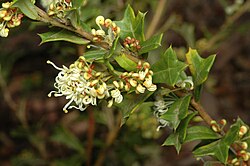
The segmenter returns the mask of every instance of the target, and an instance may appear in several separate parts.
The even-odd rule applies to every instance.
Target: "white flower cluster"
[[[7,37],[9,33],[9,28],[13,28],[20,25],[21,24],[21,20],[23,16],[23,15],[21,12],[20,14],[17,8],[10,7],[13,5],[13,2],[5,2],[7,3],[2,3],[2,8],[0,10],[0,36],[3,37]]]
[[[52,91],[47,95],[51,98],[52,93],[55,97],[64,96],[70,101],[66,104],[63,109],[66,114],[70,108],[74,108],[78,109],[82,111],[86,109],[90,105],[97,105],[98,100],[106,100],[108,103],[108,107],[112,106],[114,102],[116,103],[120,103],[123,101],[123,97],[122,92],[134,90],[138,93],[144,93],[146,88],[150,91],[154,91],[158,88],[152,82],[152,72],[148,69],[149,65],[150,64],[146,63],[138,69],[138,73],[133,72],[129,73],[123,73],[120,77],[118,81],[109,81],[110,76],[100,72],[94,71],[94,65],[90,64],[86,61],[84,57],[80,57],[74,64],[71,64],[69,68],[65,66],[60,68],[50,61],[47,61],[47,63],[52,65],[60,71],[55,79],[54,87],[56,88],[56,91]]]
[[[65,16],[65,11],[70,10],[72,8],[72,4],[71,0],[52,0],[54,1],[50,4],[47,12],[49,16],[57,16],[59,18],[64,18]]]
[[[110,19],[106,19],[102,16],[98,16],[95,21],[99,28],[98,30],[94,29],[93,28],[91,32],[93,36],[94,36],[93,41],[97,42],[101,42],[102,41],[108,43],[111,47],[113,43],[113,42],[116,37],[120,32],[120,27],[119,27]],[[104,30],[104,27],[107,31],[107,35],[106,32]]]
[[[137,94],[142,93],[144,93],[146,89],[149,91],[154,91],[158,88],[157,87],[152,81],[153,72],[154,71],[150,70],[150,65],[148,62],[144,62],[143,64],[139,61],[137,66],[137,70],[136,72],[132,71],[128,73],[129,72],[124,72],[120,77],[121,79],[125,81],[125,88],[124,86],[125,91],[129,91],[134,88]]]
[[[160,125],[158,126],[157,131],[161,130],[159,129],[167,126],[170,126],[170,123],[166,120],[161,118],[162,115],[167,112],[169,107],[173,102],[174,101],[169,101],[167,102],[163,100],[165,99],[161,99],[154,102],[154,104],[155,107],[154,108],[155,112],[154,110],[154,115],[155,115]]]

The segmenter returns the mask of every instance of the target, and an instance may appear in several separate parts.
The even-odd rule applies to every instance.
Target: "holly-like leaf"
[[[115,22],[121,29],[120,36],[123,40],[124,39],[129,36],[135,38],[141,42],[145,40],[144,33],[144,23],[145,13],[138,12],[137,16],[135,16],[135,14],[131,6],[129,5],[128,5],[125,11],[125,13],[123,18],[121,21],[117,21]]]
[[[16,7],[20,9],[24,15],[33,20],[37,20],[39,17],[38,12],[37,14],[36,6],[30,1],[32,0],[19,0],[15,1],[13,5],[12,6],[12,7]]]
[[[186,64],[178,60],[175,52],[172,48],[171,45],[165,52],[165,53],[161,55],[161,59],[151,67],[154,73],[153,78],[153,82],[156,83],[165,83],[171,86],[174,86],[178,80],[179,77],[181,73],[187,66]]]
[[[38,34],[41,38],[42,39],[41,44],[48,42],[57,41],[64,41],[71,42],[77,44],[87,44],[91,41],[81,38],[83,37],[80,37],[76,35],[72,32],[66,30],[63,30],[59,31],[52,31],[41,34]]]
[[[193,153],[196,157],[209,156],[207,155],[214,156],[221,162],[225,164],[227,160],[228,156],[229,146],[224,143],[223,141],[219,140],[214,142],[213,142],[207,145],[201,147],[193,151]]]
[[[161,47],[161,42],[163,34],[158,34],[160,35],[156,35],[149,39],[140,43],[141,48],[138,53],[140,55],[144,53],[146,53],[159,47],[160,45]]]
[[[196,140],[213,139],[219,139],[221,136],[209,128],[205,126],[193,126],[187,129],[187,136],[185,140],[185,142],[195,141]]]
[[[93,51],[89,51],[85,52],[83,56],[84,56],[87,61],[97,60],[101,60],[105,58],[104,57],[107,55],[108,51],[106,50],[95,50]]]
[[[124,54],[120,54],[122,55],[119,55],[114,58],[119,65],[123,68],[128,71],[132,71],[136,70],[137,64],[138,63],[136,63],[130,59]]]
[[[229,149],[232,143],[233,144],[238,138],[239,140],[239,136],[238,133],[240,128],[243,124],[243,122],[239,119],[238,119],[235,124],[232,125],[229,130],[223,138],[214,142],[211,143],[204,146],[202,146],[193,151],[193,152],[196,157],[200,157],[209,155],[214,156],[220,161],[225,164],[227,162]]]
[[[194,79],[194,83],[196,87],[197,86],[205,82],[208,76],[210,70],[214,62],[216,55],[212,55],[205,59],[200,57],[200,56],[196,50],[190,48],[188,53],[186,55],[187,63],[188,61],[190,71]]]
[[[175,131],[179,125],[182,119],[183,120],[188,114],[188,109],[191,97],[191,95],[187,95],[187,96],[181,98],[177,100],[170,106],[169,110],[160,117],[161,118],[169,122],[170,122],[174,129]]]
[[[181,147],[182,143],[183,144],[186,137],[186,133],[188,125],[190,121],[196,114],[196,112],[189,114],[186,118],[182,120],[179,126],[176,131],[177,132],[175,132],[168,137],[163,144],[163,146],[167,146],[174,145],[178,154],[179,154]]]
[[[116,104],[120,109],[122,111],[123,117],[121,122],[121,126],[126,123],[126,121],[133,112],[148,98],[154,93],[152,92],[146,91],[145,93],[141,94],[132,95],[132,94],[125,95],[125,97],[121,103],[120,104]]]

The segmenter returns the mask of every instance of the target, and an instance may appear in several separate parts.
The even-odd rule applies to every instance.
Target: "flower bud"
[[[105,25],[104,23],[105,27],[109,27],[112,23],[112,20],[110,19],[105,19]]]
[[[105,20],[103,16],[99,16],[95,18],[97,19],[95,20],[97,25],[99,26],[100,25],[104,25],[104,20]]]
[[[6,16],[7,12],[6,10],[1,10],[0,13],[0,18],[2,18]]]
[[[221,119],[223,120],[220,120],[220,124],[224,126],[228,123],[227,122],[225,119]]]
[[[144,87],[140,84],[136,87],[136,90],[140,93],[144,93],[146,88]]]
[[[245,150],[249,147],[248,146],[247,142],[241,142],[241,148]]]
[[[242,125],[244,126],[241,126],[239,132],[239,136],[241,137],[246,134],[248,130],[246,126]]]
[[[113,81],[114,86],[117,88],[119,88],[120,87],[118,82],[117,81]]]
[[[110,107],[108,108],[112,107],[113,103],[113,99],[112,99],[108,101],[108,103],[107,107]]]
[[[7,9],[13,4],[10,2],[5,2],[7,3],[2,3],[2,7],[6,9]]]
[[[132,87],[136,87],[137,85],[137,81],[133,79],[130,79],[129,82]]]
[[[97,30],[96,33],[96,35],[103,36],[105,35],[105,32],[102,30]]]

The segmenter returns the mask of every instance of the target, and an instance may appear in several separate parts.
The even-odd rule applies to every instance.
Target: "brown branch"
[[[195,101],[194,99],[195,98],[191,99],[191,105],[197,110],[199,114],[206,123],[210,126],[211,125],[211,121],[213,120],[210,116],[201,105],[201,104]]]
[[[116,126],[110,130],[107,136],[106,143],[105,147],[103,148],[99,154],[97,159],[94,165],[95,166],[102,166],[106,156],[107,152],[117,137],[120,129],[121,113],[119,112],[118,116],[117,114],[117,119]]]
[[[87,166],[91,166],[92,154],[93,146],[93,142],[95,130],[95,121],[94,116],[93,107],[89,107],[87,110],[89,117],[88,121],[87,140]]]
[[[155,14],[154,15],[151,23],[150,24],[146,34],[146,38],[147,38],[151,37],[154,33],[157,27],[157,25],[158,25],[164,10],[167,7],[165,7],[167,0],[159,0],[156,10]]]

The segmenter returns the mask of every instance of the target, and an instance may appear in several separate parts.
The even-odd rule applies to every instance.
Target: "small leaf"
[[[213,139],[219,139],[220,137],[220,135],[219,135],[209,128],[205,126],[193,126],[187,129],[187,136],[185,140],[185,142],[195,141],[196,140]]]
[[[160,117],[161,118],[169,122],[173,125],[174,130],[176,130],[180,123],[182,119],[183,119],[187,116],[188,112],[189,102],[190,104],[191,95],[188,95],[184,97],[177,100],[170,106],[169,110]]]
[[[38,35],[40,36],[42,40],[41,44],[46,43],[44,42],[61,41],[66,41],[71,42],[77,44],[88,44],[90,41],[76,35],[72,32],[66,30],[63,30],[59,31],[52,31],[41,34]]]
[[[12,6],[12,7],[16,7],[20,9],[24,15],[33,20],[37,20],[39,17],[38,12],[37,14],[36,6],[30,1],[32,0],[17,0]]]
[[[115,22],[121,29],[120,36],[123,40],[124,39],[129,36],[135,38],[141,42],[145,40],[144,33],[144,22],[145,14],[140,12],[139,12],[137,16],[135,16],[134,12],[131,6],[129,5],[128,5],[125,11],[123,19],[121,21],[117,21]]]
[[[163,146],[171,146],[171,145],[175,146],[177,152],[179,155],[179,153],[181,149],[181,144],[179,140],[180,138],[180,134],[178,133],[173,133],[169,136],[168,137],[164,142],[162,145]]]
[[[212,55],[205,59],[201,58],[197,51],[193,49],[190,48],[188,53],[186,54],[186,58],[189,65],[189,69],[190,69],[192,76],[193,74],[194,82],[195,86],[197,86],[205,82],[208,76],[210,70],[212,66],[215,59],[215,55]]]
[[[136,70],[137,65],[138,64],[128,58],[125,54],[122,54],[117,56],[116,55],[115,59],[118,64],[123,68],[128,71],[132,71]]]
[[[203,88],[203,84],[196,86],[194,90],[194,98],[197,103],[200,99],[201,95],[201,93]]]
[[[104,59],[105,55],[109,52],[106,50],[96,50],[92,51],[89,51],[85,52],[83,56],[84,56],[86,60],[91,60],[89,61],[94,60],[100,60]]]
[[[190,121],[197,113],[196,112],[191,114],[190,114],[183,120],[181,122],[175,133],[172,134],[167,138],[163,144],[163,146],[167,146],[174,145],[178,154],[179,154],[179,153],[181,149],[181,143],[182,145],[186,137],[186,132],[188,125]]]
[[[219,140],[217,141],[216,141],[201,147],[193,151],[193,154],[197,157],[209,156],[208,155],[214,156],[220,161],[225,164],[227,161],[228,156],[229,146]]]
[[[161,42],[163,34],[158,35],[154,36],[153,37],[147,40],[140,43],[141,49],[140,49],[138,54],[140,55],[144,53],[146,53],[159,47],[160,45],[161,47]]]
[[[181,73],[187,66],[186,64],[178,60],[176,54],[172,48],[171,46],[170,46],[161,57],[161,59],[151,67],[154,73],[153,78],[153,82],[156,83],[165,83],[171,86],[174,86],[178,80],[179,77]]]
[[[146,91],[145,93],[141,94],[132,95],[130,94],[126,95],[122,102],[119,104],[115,104],[121,109],[123,116],[123,120],[122,118],[121,126],[126,123],[126,121],[133,112],[148,98],[154,93],[152,92]]]

